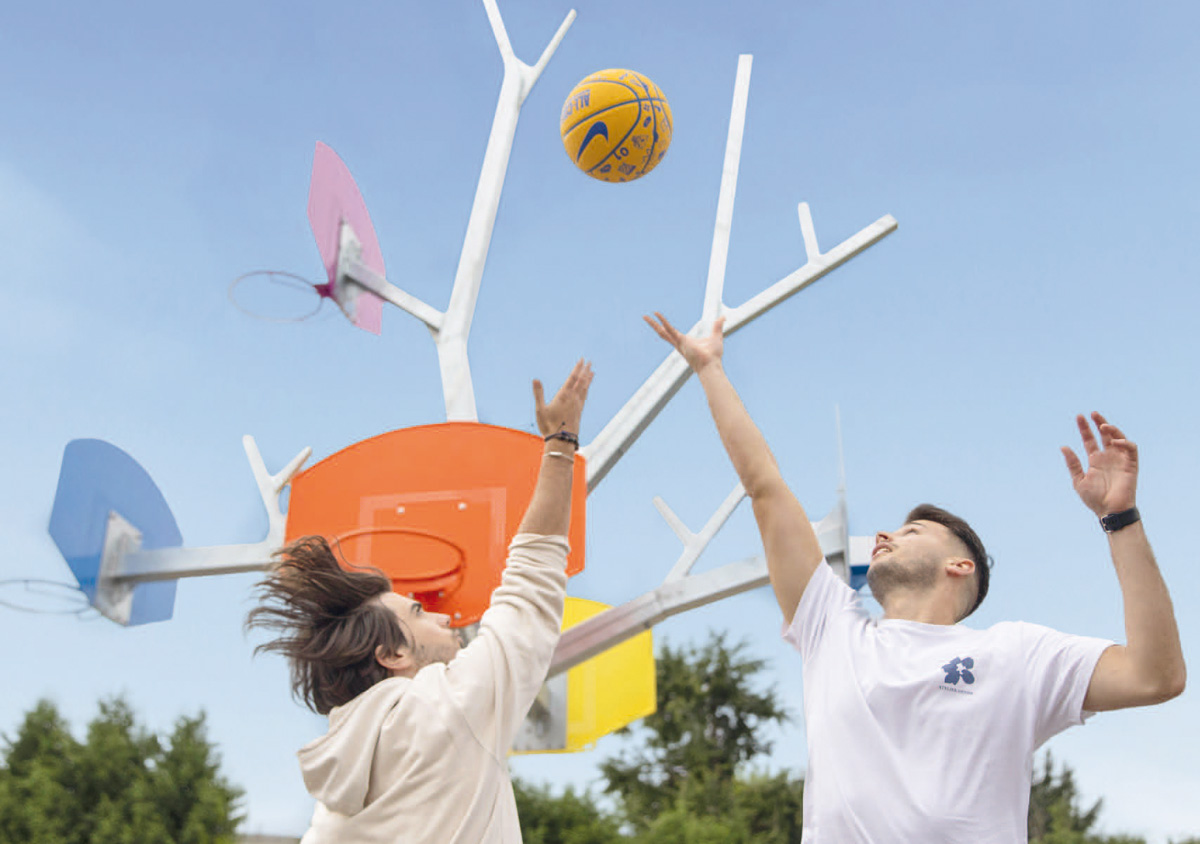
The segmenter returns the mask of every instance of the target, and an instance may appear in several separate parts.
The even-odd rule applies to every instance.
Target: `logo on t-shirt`
[[[962,658],[957,657],[940,667],[946,676],[944,682],[956,687],[960,681],[967,685],[973,684],[976,679],[972,669],[976,666],[972,657]],[[968,694],[965,689],[954,688],[949,690],[960,691]],[[949,688],[943,685],[942,688]]]

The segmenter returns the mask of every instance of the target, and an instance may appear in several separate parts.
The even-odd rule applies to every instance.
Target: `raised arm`
[[[723,369],[723,318],[717,320],[709,337],[698,339],[682,334],[659,312],[654,319],[646,316],[647,323],[665,340],[673,345],[696,373],[703,388],[721,440],[750,499],[763,543],[771,582],[785,621],[790,624],[802,594],[823,556],[817,537],[803,508],[786,484],[763,436],[751,418]]]
[[[546,439],[537,484],[518,532],[548,535],[566,535],[569,525],[574,456],[578,444],[578,434],[582,411],[593,375],[590,365],[580,361],[549,404],[545,404],[543,387],[540,381],[533,381],[536,421],[542,436]]]
[[[533,382],[537,423],[542,436],[563,435],[545,440],[536,487],[510,548],[501,583],[493,593],[490,606],[481,619],[479,634],[446,668],[449,691],[477,738],[501,760],[510,748],[514,734],[543,684],[560,631],[566,584],[567,535],[570,521],[574,456],[582,410],[592,377],[591,366],[580,361],[549,404],[545,404],[541,382]]]
[[[1091,415],[1100,436],[1099,445],[1085,416],[1076,417],[1088,463],[1086,472],[1078,456],[1068,447],[1062,449],[1074,487],[1084,504],[1099,517],[1116,516],[1117,525],[1106,525],[1110,550],[1123,598],[1127,644],[1110,647],[1101,656],[1091,678],[1083,707],[1090,712],[1162,703],[1182,693],[1187,674],[1170,596],[1135,508],[1138,461],[1137,446],[1098,412]]]

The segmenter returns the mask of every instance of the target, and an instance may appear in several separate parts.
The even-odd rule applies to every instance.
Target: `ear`
[[[954,578],[968,578],[974,575],[975,571],[975,562],[969,558],[963,557],[956,557],[948,559],[945,569],[948,575]]]
[[[414,673],[416,667],[409,649],[404,646],[394,653],[387,652],[383,645],[378,645],[375,651],[375,660],[393,676],[410,676]]]

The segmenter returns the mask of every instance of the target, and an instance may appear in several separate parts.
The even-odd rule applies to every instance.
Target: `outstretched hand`
[[[544,437],[559,431],[566,431],[578,435],[582,411],[593,376],[591,364],[581,359],[575,365],[572,371],[562,386],[547,405],[544,399],[544,391],[542,383],[538,380],[533,381],[536,419],[540,433]]]
[[[726,319],[722,316],[715,321],[710,335],[705,338],[695,338],[680,332],[659,312],[655,312],[655,319],[645,315],[644,319],[657,334],[673,346],[681,355],[692,369],[698,373],[706,366],[720,361],[723,353],[723,327]]]
[[[1135,506],[1138,459],[1137,446],[1098,412],[1092,412],[1092,418],[1100,435],[1099,445],[1087,419],[1083,415],[1076,416],[1088,464],[1085,472],[1079,457],[1068,447],[1061,447],[1075,489],[1084,504],[1098,516],[1124,511]]]

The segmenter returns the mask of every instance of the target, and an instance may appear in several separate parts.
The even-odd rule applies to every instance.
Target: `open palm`
[[[1092,419],[1101,437],[1098,443],[1086,417],[1079,415],[1077,421],[1088,463],[1086,472],[1079,457],[1068,447],[1061,448],[1075,489],[1086,506],[1099,516],[1126,510],[1135,506],[1138,465],[1137,446],[1098,412],[1092,412]]]
[[[545,400],[542,381],[534,380],[533,387],[535,402],[535,416],[540,433],[544,437],[560,431],[566,431],[577,435],[583,408],[593,376],[593,372],[590,363],[580,360],[575,365],[564,383],[548,404]]]
[[[698,338],[692,337],[679,331],[660,312],[655,312],[655,318],[644,317],[645,321],[651,326],[660,337],[668,342],[680,353],[691,368],[697,372],[712,363],[720,361],[723,353],[723,329],[725,318],[721,317],[716,320],[708,337]]]

